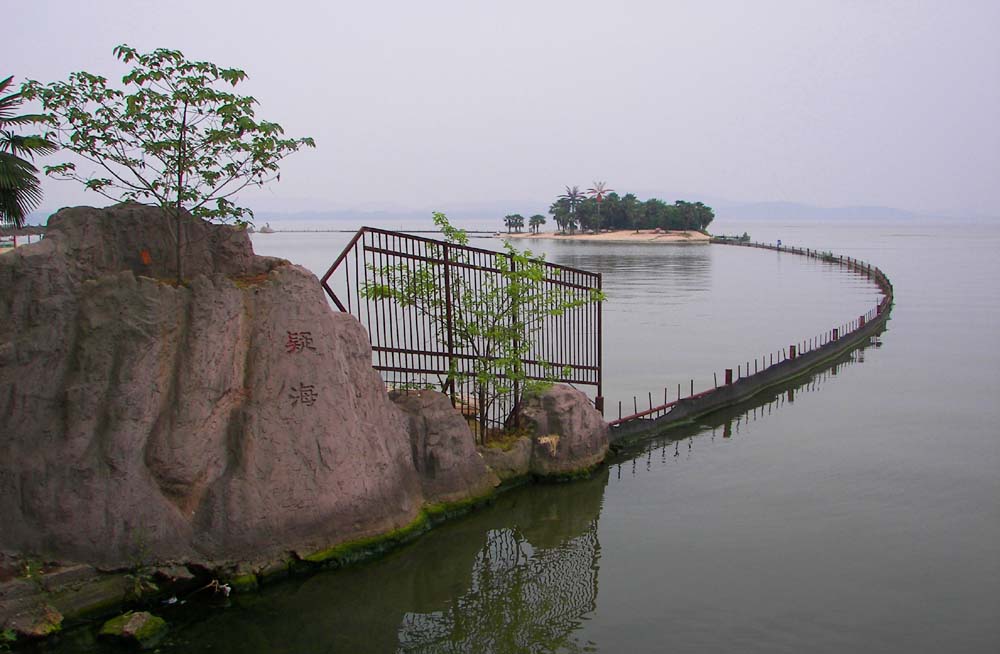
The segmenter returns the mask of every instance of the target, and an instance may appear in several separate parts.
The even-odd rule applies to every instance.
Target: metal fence
[[[517,259],[508,254],[393,231],[364,227],[358,231],[321,280],[323,287],[339,310],[354,315],[368,331],[373,351],[373,364],[390,388],[433,388],[450,394],[454,405],[470,420],[479,440],[484,440],[491,429],[509,427],[522,391],[521,382],[502,372],[503,354],[492,345],[487,332],[505,325],[476,324],[490,306],[507,327],[523,324],[516,346],[522,349],[523,375],[528,380],[549,380],[593,388],[595,406],[603,411],[601,363],[601,302],[590,301],[601,288],[601,274],[543,262],[541,278],[533,282],[537,296],[554,293],[576,305],[555,314],[535,310],[532,321],[496,304],[517,265]],[[417,290],[423,301],[409,302],[372,291],[404,283]],[[497,363],[489,375],[481,374],[485,363]]]
[[[618,402],[618,418],[609,422],[612,429],[642,420],[650,424],[665,418],[674,412],[676,406],[705,399],[706,405],[716,401],[719,406],[731,403],[735,394],[721,395],[717,392],[746,380],[759,379],[780,365],[784,371],[795,372],[787,362],[815,358],[814,353],[824,355],[850,341],[851,337],[860,333],[874,321],[886,319],[893,300],[893,286],[888,277],[877,267],[866,262],[825,251],[761,243],[729,237],[713,238],[714,243],[784,252],[820,260],[866,277],[879,289],[881,296],[876,305],[857,318],[841,324],[815,336],[762,355],[737,363],[736,367],[724,369],[722,378],[713,372],[712,385],[706,389],[696,392],[694,379],[686,385],[677,384],[675,394],[673,388],[663,388],[663,402],[659,402],[660,393],[650,391],[645,398],[634,396],[632,406],[624,406]],[[623,410],[632,412],[623,416]]]

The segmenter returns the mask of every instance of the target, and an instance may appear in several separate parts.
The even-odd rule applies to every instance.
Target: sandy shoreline
[[[619,243],[709,243],[711,237],[700,232],[688,230],[667,231],[657,230],[616,230],[607,232],[591,234],[587,233],[561,234],[553,232],[542,232],[537,234],[527,233],[498,233],[495,238],[531,240],[548,239],[553,240],[610,242]]]

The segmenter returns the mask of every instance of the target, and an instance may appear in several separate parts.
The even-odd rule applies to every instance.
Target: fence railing
[[[471,313],[478,302],[490,302],[489,289],[497,289],[516,262],[512,255],[388,230],[366,227],[358,231],[321,280],[324,289],[339,309],[356,317],[368,331],[373,351],[373,364],[390,388],[432,387],[451,395],[454,405],[479,426],[477,437],[484,440],[487,429],[508,426],[521,390],[519,380],[500,378],[487,382],[477,375],[477,362],[493,357],[483,339],[467,329]],[[563,297],[582,301],[557,315],[539,315],[524,335],[523,373],[526,380],[546,379],[594,388],[596,408],[603,410],[601,350],[602,315],[600,302],[582,302],[601,290],[601,274],[544,262],[540,291],[556,288]],[[385,297],[373,298],[365,289],[390,284],[402,276],[414,280],[418,274],[426,283],[435,301],[416,306]]]
[[[632,413],[624,415],[621,401],[618,407],[618,418],[608,423],[614,428],[640,421],[658,421],[675,412],[679,405],[704,412],[716,404],[720,407],[747,397],[765,384],[777,383],[781,378],[801,373],[810,359],[815,359],[821,354],[825,356],[845,345],[864,332],[876,321],[885,320],[893,301],[893,287],[888,277],[878,268],[866,262],[824,251],[724,238],[713,239],[713,243],[773,250],[819,259],[865,276],[877,286],[883,295],[878,303],[862,315],[814,336],[789,345],[760,357],[739,362],[736,367],[724,369],[722,379],[714,372],[712,387],[696,392],[693,379],[686,388],[678,383],[675,396],[670,388],[663,388],[663,402],[659,404],[659,394],[648,393],[646,398],[633,397]],[[742,383],[745,391],[722,393],[718,391],[734,388]],[[678,418],[687,417],[688,411],[678,412]]]

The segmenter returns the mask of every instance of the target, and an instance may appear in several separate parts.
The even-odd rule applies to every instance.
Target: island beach
[[[498,233],[497,238],[535,240],[544,239],[574,241],[593,241],[615,243],[709,243],[711,237],[704,233],[692,230],[676,230],[666,231],[658,229],[651,230],[618,230],[596,233],[575,233],[569,234],[552,232],[530,233]]]

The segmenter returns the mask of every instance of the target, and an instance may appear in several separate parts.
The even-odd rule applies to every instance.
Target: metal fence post
[[[595,398],[595,407],[603,416],[604,412],[604,404],[602,374],[603,369],[602,360],[603,353],[602,314],[602,302],[597,302],[597,392]],[[598,293],[602,293],[602,273],[597,273],[597,289]]]
[[[443,265],[445,296],[446,324],[446,341],[449,371],[448,382],[450,396],[453,406],[455,403],[455,388],[454,375],[456,371],[455,366],[453,335],[452,297],[451,288],[451,274],[449,262],[449,247],[446,243],[443,247]]]

